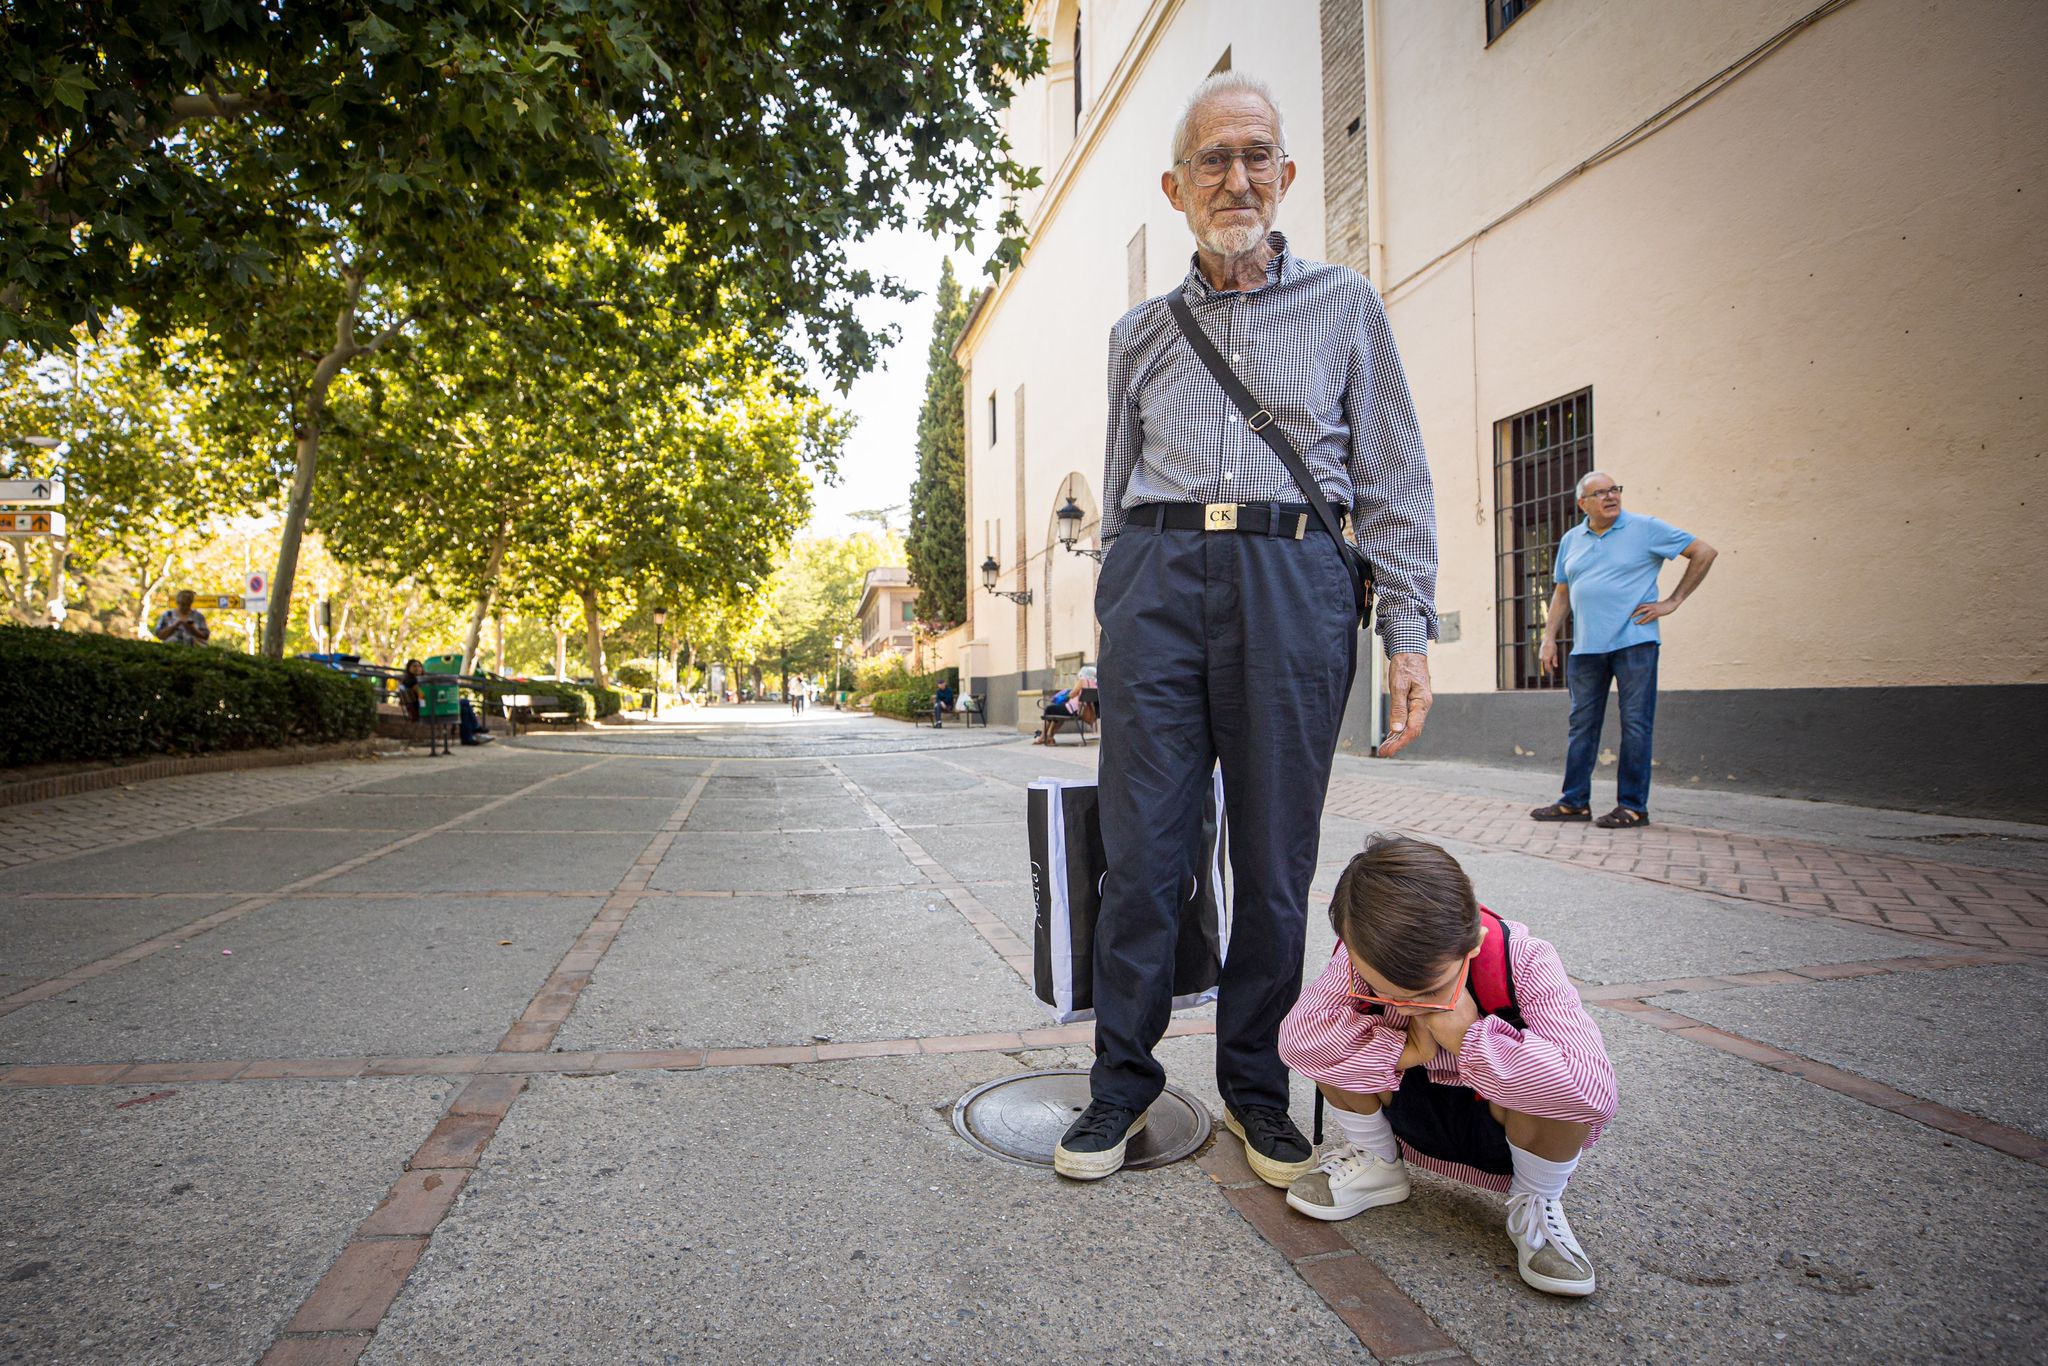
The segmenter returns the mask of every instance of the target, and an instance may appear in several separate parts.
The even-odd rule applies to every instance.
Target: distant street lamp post
[[[843,634],[835,634],[833,641],[835,654],[834,659],[835,664],[834,681],[835,708],[838,704],[838,694],[840,690],[843,659],[844,638]]]
[[[653,719],[658,720],[661,684],[660,669],[665,656],[663,646],[663,628],[665,624],[667,613],[665,608],[658,607],[653,610],[652,615],[657,633],[657,645],[655,661],[654,682]]]

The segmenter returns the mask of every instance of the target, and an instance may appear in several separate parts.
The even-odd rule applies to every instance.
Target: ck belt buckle
[[[1232,503],[1212,503],[1205,505],[1203,527],[1206,532],[1233,531],[1237,530],[1239,505]]]

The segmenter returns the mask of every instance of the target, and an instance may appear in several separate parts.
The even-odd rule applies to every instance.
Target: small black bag
[[[1177,292],[1167,300],[1177,324],[1197,356],[1242,413],[1252,431],[1260,436],[1287,468],[1325,531],[1334,541],[1353,584],[1355,605],[1362,628],[1370,628],[1375,584],[1372,566],[1362,552],[1344,537],[1329,504],[1299,453],[1278,426],[1271,412],[1260,405],[1224,361],[1192,315],[1183,297]]]

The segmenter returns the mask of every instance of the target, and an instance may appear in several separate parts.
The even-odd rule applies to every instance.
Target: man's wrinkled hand
[[[1426,653],[1396,653],[1389,657],[1389,720],[1387,736],[1376,749],[1379,757],[1387,757],[1399,752],[1422,733],[1433,699]]]
[[[1676,602],[1667,599],[1640,604],[1632,613],[1632,621],[1638,625],[1644,625],[1670,614],[1676,610]]]
[[[1547,674],[1559,668],[1559,650],[1555,640],[1546,637],[1540,642],[1538,655],[1539,673]]]

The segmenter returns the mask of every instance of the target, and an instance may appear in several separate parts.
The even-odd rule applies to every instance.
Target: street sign
[[[261,571],[254,571],[246,575],[244,597],[264,598],[268,597],[268,575]]]
[[[0,535],[65,535],[65,516],[58,512],[36,511],[32,512],[0,512]]]
[[[61,481],[50,479],[0,479],[0,504],[21,505],[62,505],[65,500],[65,490]]]
[[[202,610],[232,610],[256,612],[267,611],[267,598],[256,598],[241,594],[226,593],[222,594],[194,594],[193,607]]]

